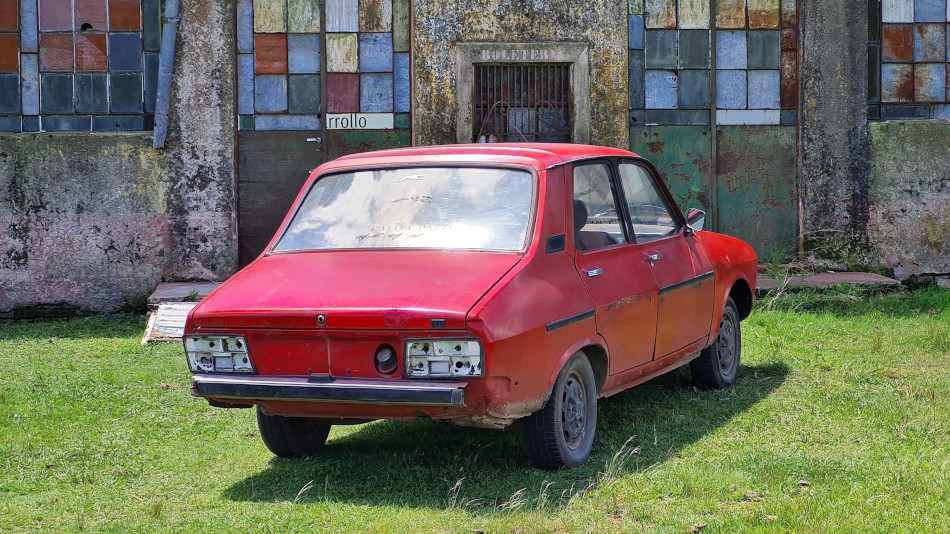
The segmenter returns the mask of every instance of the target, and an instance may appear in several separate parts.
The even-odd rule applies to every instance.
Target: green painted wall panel
[[[657,168],[678,205],[685,211],[693,207],[709,212],[711,204],[708,194],[710,190],[709,174],[711,163],[711,145],[710,128],[703,126],[650,126],[631,128],[630,139],[630,150],[651,161]],[[707,225],[712,223],[711,216],[707,220]]]

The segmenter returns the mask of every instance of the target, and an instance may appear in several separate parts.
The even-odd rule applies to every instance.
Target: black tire
[[[589,361],[582,352],[577,352],[567,363],[557,377],[550,398],[541,410],[526,418],[524,428],[525,449],[530,460],[538,469],[555,470],[564,467],[574,467],[583,464],[589,456],[593,443],[597,420],[597,394],[594,376]]]
[[[257,410],[258,426],[262,439],[269,450],[279,457],[288,458],[307,456],[311,455],[324,447],[332,425],[321,424],[314,419],[303,417],[287,417],[266,415],[258,405]]]
[[[701,352],[699,357],[690,362],[690,368],[694,384],[701,389],[726,389],[734,384],[738,373],[741,354],[741,335],[740,322],[736,306],[731,296],[727,301],[722,317],[718,335],[714,342]]]

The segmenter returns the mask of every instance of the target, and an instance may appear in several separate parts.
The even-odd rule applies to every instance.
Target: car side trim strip
[[[584,312],[550,323],[546,325],[546,331],[552,331],[557,329],[586,319],[594,316],[595,312],[594,308]]]
[[[394,405],[464,406],[463,392],[467,382],[407,382],[388,380],[338,379],[316,381],[300,376],[223,376],[219,374],[198,374],[193,376],[192,391],[196,396],[217,399],[266,400],[284,400],[365,404]]]
[[[660,295],[688,286],[700,283],[710,278],[714,277],[715,273],[716,272],[712,271],[695,277],[660,289],[659,292]]]

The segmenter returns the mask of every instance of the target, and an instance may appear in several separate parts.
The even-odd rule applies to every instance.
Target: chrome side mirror
[[[690,208],[687,213],[687,223],[694,231],[702,231],[705,223],[706,213],[700,209]]]

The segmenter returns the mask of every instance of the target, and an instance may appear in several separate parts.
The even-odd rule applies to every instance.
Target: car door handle
[[[656,253],[647,255],[647,259],[652,262],[657,261],[663,258],[663,257],[662,253]]]
[[[585,273],[587,277],[593,277],[598,276],[603,274],[603,269],[598,267],[590,270],[585,270]]]

